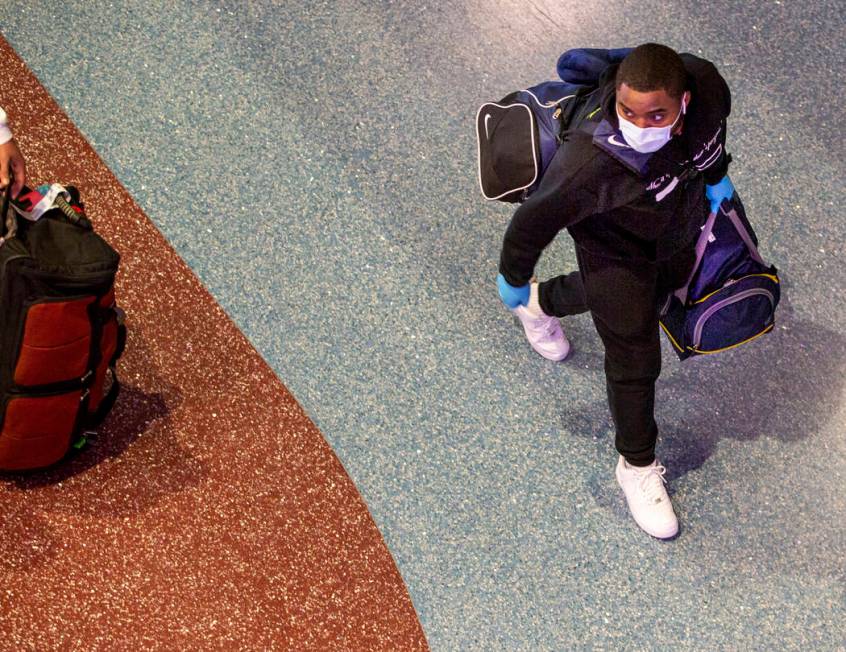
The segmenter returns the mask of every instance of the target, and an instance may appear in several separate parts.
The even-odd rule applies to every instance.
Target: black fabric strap
[[[109,364],[112,368],[116,365],[117,361],[122,355],[125,349],[127,335],[126,326],[119,321],[118,325],[117,340],[115,351]]]
[[[2,207],[2,212],[0,212],[0,237],[5,237],[6,231],[6,217],[8,213],[11,196],[11,189],[13,181],[11,174],[9,181],[4,193]]]
[[[87,428],[92,429],[97,428],[102,422],[114,406],[120,391],[120,384],[117,377],[115,365],[111,364],[109,367],[112,377],[112,384],[107,394],[102,398],[97,410],[93,414],[89,416],[86,424]]]
[[[116,371],[116,365],[118,360],[122,355],[124,351],[126,342],[126,328],[123,323],[119,323],[118,327],[117,342],[115,351],[109,363],[109,370],[112,376],[112,383],[108,393],[102,398],[100,403],[96,412],[89,417],[88,427],[95,428],[101,423],[113,407],[118,397],[120,390],[120,385]]]

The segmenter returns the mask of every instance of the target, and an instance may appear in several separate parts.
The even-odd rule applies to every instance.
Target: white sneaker
[[[621,455],[616,468],[616,478],[623,490],[631,513],[638,526],[654,537],[661,539],[671,538],[678,533],[678,522],[668,495],[664,486],[665,482],[664,476],[666,469],[656,459],[650,466],[644,467],[630,466]]]
[[[554,361],[561,361],[569,354],[570,344],[563,332],[559,319],[553,316],[546,315],[540,307],[538,300],[538,283],[531,283],[530,300],[528,306],[518,306],[512,311],[520,320],[527,338],[533,349],[545,358]]]

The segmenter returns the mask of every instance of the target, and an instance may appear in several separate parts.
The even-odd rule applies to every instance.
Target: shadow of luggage
[[[17,488],[25,490],[61,483],[96,466],[107,459],[118,457],[149,429],[154,422],[168,418],[169,410],[162,395],[157,393],[148,394],[137,388],[122,386],[120,394],[112,411],[94,434],[90,435],[86,444],[79,450],[71,448],[66,456],[61,460],[47,468],[15,473],[7,472],[1,477],[14,483]]]
[[[842,335],[805,319],[799,319],[789,306],[781,306],[774,332],[738,349],[685,362],[676,371],[660,381],[656,404],[660,429],[659,453],[668,470],[667,479],[678,478],[699,467],[712,455],[720,439],[725,438],[744,441],[767,437],[789,442],[808,438],[826,428],[837,412],[846,387],[846,377],[843,372],[846,340]],[[661,407],[674,404],[671,418],[661,420]]]
[[[208,474],[205,462],[195,454],[194,447],[199,445],[192,437],[191,409],[184,410],[181,388],[170,382],[170,375],[161,372],[143,334],[132,331],[128,358],[117,369],[120,376],[133,379],[140,386],[124,385],[112,411],[85,447],[73,452],[51,467],[26,472],[0,474],[0,530],[6,554],[0,555],[0,568],[15,573],[26,573],[59,555],[67,544],[68,523],[79,529],[79,540],[86,541],[86,530],[114,526],[116,532],[121,532],[168,497],[200,484]]]
[[[26,503],[34,510],[100,516],[126,516],[141,513],[156,505],[163,497],[199,484],[207,474],[203,461],[194,454],[193,448],[197,443],[183,434],[194,432],[191,409],[183,410],[182,389],[170,380],[170,375],[159,370],[154,353],[140,329],[130,330],[127,354],[118,369],[119,377],[137,379],[139,386],[123,384],[113,409],[86,445],[78,451],[72,450],[64,459],[48,468],[20,473],[0,474],[0,496],[5,489],[11,499]]]

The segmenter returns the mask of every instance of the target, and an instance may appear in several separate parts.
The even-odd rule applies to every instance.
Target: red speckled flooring
[[[92,445],[57,468],[24,476],[0,475],[0,650],[67,650],[306,649],[389,650],[426,649],[426,642],[401,577],[363,501],[335,455],[283,385],[208,294],[4,40],[0,39],[0,98],[27,159],[31,185],[55,181],[79,186],[97,230],[124,256],[118,282],[119,303],[128,311],[128,347],[119,369],[125,388],[114,410]]]

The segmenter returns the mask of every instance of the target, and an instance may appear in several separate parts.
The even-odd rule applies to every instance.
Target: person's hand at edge
[[[718,212],[721,204],[723,200],[731,198],[735,192],[735,189],[727,174],[717,184],[705,186],[705,193],[707,198],[710,202],[710,211],[714,213]]]
[[[26,167],[24,158],[15,140],[11,139],[0,145],[0,192],[5,190],[10,181],[10,171],[13,179],[11,193],[13,198],[17,197],[24,185],[26,180]]]

